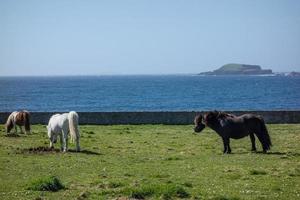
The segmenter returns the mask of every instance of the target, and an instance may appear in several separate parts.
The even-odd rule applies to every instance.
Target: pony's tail
[[[70,133],[71,140],[72,142],[76,141],[76,147],[77,151],[80,151],[79,141],[80,135],[78,127],[78,119],[79,119],[78,115],[75,111],[71,111],[70,113],[69,111],[68,117]]]
[[[30,129],[31,131],[30,126],[30,113],[27,111],[23,111],[24,113],[23,112],[24,121],[25,131],[29,133],[30,133]]]
[[[260,133],[262,134],[257,135],[260,141],[261,142],[263,147],[263,151],[265,152],[271,148],[272,144],[271,139],[266,126],[264,121],[263,118],[259,117],[260,125],[261,125],[260,130],[261,128]]]

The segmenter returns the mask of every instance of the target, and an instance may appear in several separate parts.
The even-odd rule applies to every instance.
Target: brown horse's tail
[[[24,111],[23,113],[23,117],[24,121],[25,131],[29,133],[30,131],[30,115],[28,111]]]
[[[271,148],[272,144],[271,139],[266,126],[264,121],[262,117],[259,117],[260,125],[260,132],[257,136],[262,144],[263,148],[264,153],[265,152]]]

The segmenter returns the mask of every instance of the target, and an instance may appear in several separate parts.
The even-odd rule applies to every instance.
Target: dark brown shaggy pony
[[[272,145],[270,137],[263,118],[257,115],[251,114],[246,114],[239,116],[228,114],[223,112],[213,111],[214,112],[209,112],[203,116],[199,115],[195,117],[195,129],[194,127],[195,132],[201,132],[204,125],[205,125],[216,131],[218,135],[222,138],[224,147],[224,153],[231,153],[230,142],[230,138],[239,139],[249,135],[251,140],[252,146],[252,151],[256,151],[255,140],[255,134],[262,144],[263,152],[265,153],[269,150]]]
[[[23,133],[22,126],[25,126],[25,129],[26,133],[30,133],[30,114],[29,112],[24,110],[19,112],[15,111],[10,114],[5,125],[6,133],[10,133],[11,129],[15,128],[15,133],[17,133],[17,127],[18,125],[22,133]]]

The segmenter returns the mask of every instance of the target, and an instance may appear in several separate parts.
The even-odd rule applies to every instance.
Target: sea
[[[77,111],[96,112],[141,111],[197,111],[220,110],[228,111],[239,110],[300,110],[300,77],[270,76],[210,76],[188,75],[119,75],[111,76],[108,75],[104,76],[77,76],[11,77],[0,77],[0,112],[8,112],[25,109],[29,111],[36,111],[61,112],[74,110]]]

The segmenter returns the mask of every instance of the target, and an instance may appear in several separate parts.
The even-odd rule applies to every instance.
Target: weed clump
[[[87,134],[95,134],[95,132],[93,131],[88,131]]]
[[[229,197],[223,196],[219,196],[211,199],[214,200],[239,200],[239,198],[235,197]]]
[[[64,189],[65,187],[57,177],[53,176],[49,177],[43,178],[33,181],[27,188],[28,190],[39,191],[50,191],[55,192],[59,190]]]
[[[170,185],[148,185],[142,186],[138,188],[127,188],[124,193],[128,193],[127,194],[130,198],[139,199],[143,199],[151,197],[160,197],[165,200],[169,199],[180,198],[186,198],[190,197],[190,194],[182,187],[178,185],[168,184]]]

